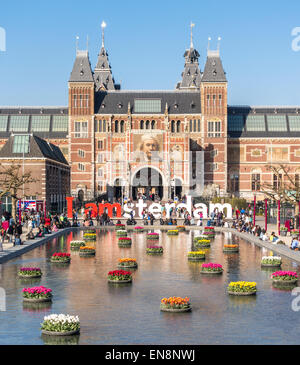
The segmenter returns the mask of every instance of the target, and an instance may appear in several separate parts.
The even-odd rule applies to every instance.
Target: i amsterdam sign
[[[198,203],[194,205],[195,210],[193,210],[192,200],[192,196],[187,196],[187,203],[177,203],[179,204],[171,203],[165,203],[164,206],[166,210],[166,217],[170,218],[170,207],[185,208],[189,213],[189,214],[195,218],[199,218],[199,214],[202,212],[204,220],[208,218],[208,213],[209,215],[215,210],[222,211],[228,219],[232,219],[232,207],[229,203],[221,204],[218,203],[214,204],[210,203],[208,208],[206,204]],[[113,216],[113,210],[115,207],[116,213],[116,217],[119,218],[123,216],[125,218],[131,218],[130,212],[133,212],[133,216],[135,216],[134,205],[133,203],[129,204],[124,204],[123,207],[117,203],[112,204],[108,203],[104,204],[89,203],[85,205],[85,213],[87,213],[91,208],[92,212],[92,217],[96,217],[98,215],[103,215],[105,208],[108,215],[111,219]],[[138,210],[138,216],[142,219],[142,211],[146,208],[158,220],[161,216],[161,203],[153,203],[148,206],[141,198],[135,205]],[[67,215],[70,220],[73,216],[73,197],[67,197]]]

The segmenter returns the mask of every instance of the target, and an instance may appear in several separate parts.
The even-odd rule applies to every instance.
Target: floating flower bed
[[[44,302],[48,302],[52,300],[52,289],[44,287],[45,286],[39,286],[37,287],[27,288],[23,288],[22,292],[23,294],[23,301],[26,302],[31,302],[35,303]]]
[[[185,226],[183,225],[179,225],[175,228],[180,232],[186,231],[185,230]]]
[[[271,276],[273,284],[275,284],[281,286],[292,285],[296,284],[298,280],[298,276],[296,272],[288,271],[277,271],[273,273],[272,274]]]
[[[291,235],[294,237],[298,238],[299,236],[299,230],[295,229],[291,230]]]
[[[74,335],[80,333],[80,324],[79,317],[75,316],[60,314],[53,314],[44,317],[44,320],[41,326],[42,333],[48,335],[56,335],[61,336]]]
[[[163,247],[161,246],[150,246],[146,248],[146,253],[151,254],[162,254],[163,252]]]
[[[132,239],[128,237],[120,237],[118,240],[118,245],[121,246],[131,246],[132,243]]]
[[[205,231],[204,230],[203,235],[208,237],[211,238],[215,237],[215,232],[210,230],[209,231]]]
[[[238,252],[239,250],[239,246],[236,244],[224,244],[223,247],[223,252]]]
[[[127,235],[127,231],[125,230],[117,230],[116,233],[117,236],[126,237]]]
[[[190,251],[192,252],[188,252],[188,260],[191,261],[197,261],[204,260],[205,258],[205,251]]]
[[[159,239],[159,234],[154,232],[149,232],[151,233],[147,233],[147,239]]]
[[[121,229],[125,230],[125,225],[123,224],[116,224],[115,227],[116,230],[120,230]]]
[[[134,226],[134,230],[137,232],[143,232],[144,230],[144,228],[140,226],[136,226],[135,228]]]
[[[84,246],[82,247],[80,247],[79,251],[79,255],[82,256],[94,256],[96,252],[96,251],[94,247]]]
[[[206,274],[221,274],[223,271],[222,265],[215,263],[203,263],[201,273]]]
[[[83,236],[84,241],[96,241],[96,233],[84,233]]]
[[[199,247],[210,247],[210,240],[208,240],[201,238],[202,239],[200,239],[195,240],[194,238],[194,246]]]
[[[71,260],[70,254],[68,253],[58,252],[60,253],[54,253],[51,258],[51,262],[58,263],[69,263]]]
[[[85,242],[83,241],[72,241],[71,240],[70,245],[71,250],[79,250],[81,246],[82,247],[85,246]]]
[[[108,282],[113,283],[128,283],[132,282],[132,273],[129,271],[119,270],[116,270],[108,272]]]
[[[277,256],[263,256],[261,262],[261,266],[266,267],[272,267],[281,266],[281,257]]]
[[[256,294],[257,289],[256,286],[256,282],[249,282],[243,281],[240,281],[236,282],[231,282],[228,286],[227,291],[228,289],[228,294],[235,295],[252,295]]]
[[[167,235],[178,235],[179,233],[179,231],[177,230],[168,230],[167,233]]]
[[[121,258],[123,259],[119,259],[119,262],[118,267],[121,268],[137,268],[137,263],[136,259],[132,258]]]
[[[42,272],[40,268],[28,267],[23,267],[19,269],[18,276],[24,278],[38,278],[42,276]]]
[[[96,234],[96,229],[94,228],[88,228],[84,230],[84,233],[87,234]]]
[[[161,311],[170,312],[186,312],[191,310],[191,306],[189,300],[191,300],[187,297],[183,298],[179,297],[171,297],[167,298],[163,298],[161,301],[160,308]]]

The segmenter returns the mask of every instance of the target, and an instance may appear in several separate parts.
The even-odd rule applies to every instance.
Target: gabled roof
[[[91,66],[88,54],[88,51],[81,51],[77,50],[76,57],[69,81],[70,82],[94,82],[93,76],[92,73]]]
[[[61,151],[58,147],[51,143],[49,143],[45,140],[35,135],[29,135],[29,152],[24,154],[24,158],[44,158],[49,159],[68,165],[68,163]],[[22,159],[24,153],[14,153],[13,151],[14,137],[19,134],[14,134],[16,135],[11,135],[3,147],[0,151],[0,159],[11,158],[18,158]]]
[[[226,76],[223,67],[222,63],[220,58],[219,51],[208,51],[206,63],[203,74],[202,78],[202,82],[227,82]]]

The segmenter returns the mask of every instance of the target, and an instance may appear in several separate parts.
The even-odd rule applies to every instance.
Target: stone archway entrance
[[[157,194],[161,200],[163,197],[163,181],[162,176],[158,170],[149,167],[145,167],[137,171],[133,178],[132,185],[132,196],[133,200],[137,200],[140,195],[145,195],[147,199],[151,199],[150,198],[151,193],[153,195]]]

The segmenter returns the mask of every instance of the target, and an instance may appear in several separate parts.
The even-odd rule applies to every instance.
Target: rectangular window
[[[97,162],[99,163],[103,163],[103,154],[102,153],[98,153],[97,158]]]
[[[198,131],[197,130],[197,127],[196,122],[197,124],[196,119],[194,119],[194,132]]]
[[[240,132],[244,131],[244,116],[242,115],[229,115],[228,118],[228,131],[231,132]]]
[[[85,151],[79,149],[78,151],[78,155],[83,158],[85,157]]]
[[[34,132],[49,132],[50,128],[50,116],[46,115],[48,116],[39,116],[33,115],[31,121],[31,131]]]
[[[282,185],[282,174],[277,174],[279,175],[273,174],[273,189],[276,190],[280,189]]]
[[[101,132],[102,132],[102,120],[100,120],[98,121],[99,127],[98,131]]]
[[[100,168],[98,170],[98,177],[103,177],[103,170],[104,169]]]
[[[295,132],[300,131],[300,116],[288,116],[290,129],[291,132]]]
[[[194,121],[190,120],[190,132],[193,132],[193,122]]]
[[[207,108],[209,108],[210,96],[211,95],[207,95]]]
[[[268,129],[270,131],[278,132],[279,131],[287,131],[287,125],[286,116],[284,115],[275,115],[277,116],[272,115],[268,115],[267,117]]]
[[[29,124],[29,116],[27,115],[12,115],[10,118],[10,126],[9,131],[26,132],[28,132]]]
[[[295,174],[295,187],[298,188],[299,188],[299,174]]]
[[[208,124],[208,137],[215,138],[220,137],[221,135],[221,122],[219,121],[213,122],[215,121],[209,121]]]
[[[222,96],[223,95],[219,94],[219,107],[223,106],[222,105]]]
[[[105,120],[101,121],[103,122],[103,132],[106,132],[106,121]],[[99,130],[100,132],[100,129]]]
[[[55,132],[68,132],[68,120],[69,122],[68,116],[64,115],[55,115],[53,116],[52,125],[52,131]]]
[[[20,153],[25,154],[29,153],[30,136],[28,135],[15,135],[13,138],[13,153]]]
[[[73,105],[75,109],[77,106],[77,95],[73,95]]]
[[[98,140],[98,149],[101,150],[103,149],[103,141],[102,140]]]
[[[7,131],[7,127],[8,117],[7,115],[0,115],[0,132],[5,132]]]
[[[252,191],[259,191],[260,189],[260,175],[259,173],[257,174],[252,174],[251,177],[251,185]]]
[[[198,132],[201,132],[201,122],[199,118],[198,121]]]
[[[254,131],[252,132],[261,131],[265,131],[265,120],[264,115],[248,115],[246,118],[246,127],[247,131]]]
[[[215,108],[216,104],[216,95],[213,95],[213,105]]]
[[[88,124],[87,122],[75,122],[75,138],[88,138],[87,128]]]
[[[85,171],[85,165],[81,163],[78,164],[78,169],[81,171]]]
[[[134,112],[137,113],[161,113],[161,99],[135,99],[134,102]]]

